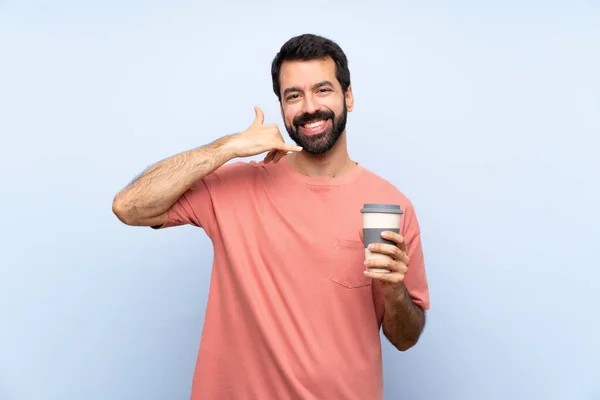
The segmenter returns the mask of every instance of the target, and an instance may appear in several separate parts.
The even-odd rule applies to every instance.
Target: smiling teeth
[[[310,129],[315,128],[323,124],[324,122],[325,121],[321,120],[319,121],[318,121],[307,124],[304,125],[305,128],[309,128]]]

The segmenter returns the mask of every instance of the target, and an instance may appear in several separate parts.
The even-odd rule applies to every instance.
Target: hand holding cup
[[[365,275],[375,279],[395,285],[402,283],[408,269],[409,261],[406,244],[400,233],[400,224],[403,213],[399,205],[377,204],[365,204],[361,212],[363,216],[363,228],[361,232],[362,239],[365,245]]]

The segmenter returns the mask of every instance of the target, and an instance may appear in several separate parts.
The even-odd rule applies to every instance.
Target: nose
[[[319,108],[317,103],[313,97],[311,96],[305,96],[303,106],[303,112],[307,114],[311,114],[315,113],[318,109]]]

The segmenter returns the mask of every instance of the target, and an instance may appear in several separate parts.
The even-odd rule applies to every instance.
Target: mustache
[[[311,121],[320,120],[334,119],[335,115],[332,111],[319,110],[313,113],[306,113],[298,116],[293,120],[293,124],[297,127]]]

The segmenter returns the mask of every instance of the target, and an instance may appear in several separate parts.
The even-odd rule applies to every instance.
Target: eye
[[[329,88],[321,88],[320,87],[319,92],[324,93],[329,92],[332,90]]]
[[[293,94],[289,96],[285,99],[288,101],[294,100],[298,98],[300,96],[297,94]]]

